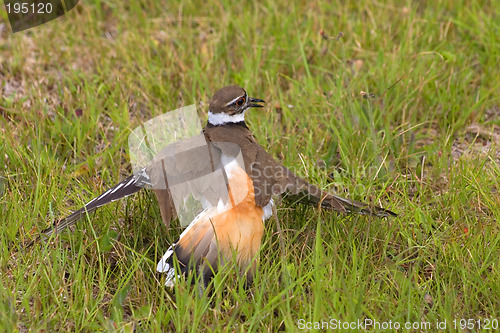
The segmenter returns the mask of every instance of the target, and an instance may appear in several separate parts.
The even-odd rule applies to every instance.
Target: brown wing
[[[256,188],[256,202],[260,205],[266,205],[269,201],[272,195],[284,195],[291,199],[298,200],[304,203],[316,205],[341,212],[353,212],[381,217],[390,216],[396,216],[396,214],[388,210],[378,207],[374,207],[358,201],[342,198],[322,190],[296,175],[291,171],[276,161],[260,146],[257,148],[257,159],[259,162],[254,164],[252,175],[254,185],[258,184],[260,192],[258,196]]]

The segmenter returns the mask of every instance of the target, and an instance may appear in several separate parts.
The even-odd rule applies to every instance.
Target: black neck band
[[[242,126],[248,129],[248,127],[245,122],[246,121],[234,122],[229,122],[218,125],[214,125],[207,121],[207,123],[206,127],[210,127],[227,126]]]

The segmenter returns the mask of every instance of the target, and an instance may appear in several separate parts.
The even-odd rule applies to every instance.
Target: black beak
[[[265,102],[265,101],[261,99],[253,98],[250,97],[250,100],[249,107],[263,107]]]

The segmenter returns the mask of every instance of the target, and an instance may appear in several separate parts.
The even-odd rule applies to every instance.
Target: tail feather
[[[173,260],[174,248],[176,244],[174,243],[169,248],[158,263],[157,266],[157,272],[162,273],[167,273],[165,285],[168,287],[172,287],[175,283],[176,278],[175,273],[175,268],[173,262]]]
[[[177,278],[174,265],[175,259],[179,264],[180,270],[177,274],[182,275],[192,273],[206,286],[214,274],[228,261],[234,256],[241,271],[247,278],[248,283],[252,281],[257,259],[255,257],[260,247],[264,229],[263,220],[265,216],[263,209],[256,205],[252,181],[242,168],[232,162],[225,166],[228,177],[228,196],[232,199],[225,204],[221,201],[219,205],[208,207],[198,215],[184,231],[176,242],[170,247],[157,265],[157,271],[167,273],[166,286],[172,286]],[[240,198],[236,204],[233,198]]]
[[[165,286],[172,287],[175,283],[177,278],[181,275],[186,275],[192,272],[200,273],[203,283],[209,281],[214,269],[217,270],[217,246],[213,247],[216,242],[214,227],[211,222],[211,217],[218,215],[215,207],[209,207],[199,214],[184,231],[176,242],[171,245],[157,264],[157,271],[161,273],[166,273]],[[179,263],[180,271],[176,275],[175,262]],[[198,272],[197,268],[202,270]]]

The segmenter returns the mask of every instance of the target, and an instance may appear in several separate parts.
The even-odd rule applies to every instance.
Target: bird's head
[[[209,105],[208,122],[213,125],[221,125],[229,123],[235,123],[244,122],[244,115],[247,110],[252,107],[263,107],[264,100],[249,97],[244,89],[238,86],[226,86],[216,92],[210,101]]]

